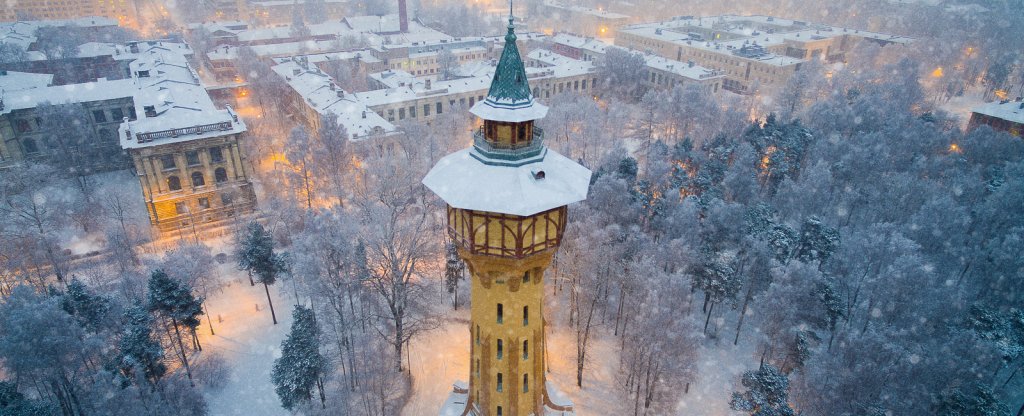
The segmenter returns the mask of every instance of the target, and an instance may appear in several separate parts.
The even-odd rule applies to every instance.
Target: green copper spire
[[[532,97],[528,83],[524,64],[516,44],[517,38],[514,31],[514,21],[510,10],[508,31],[505,37],[505,45],[494,75],[486,101],[495,107],[514,108],[529,106],[532,102]]]

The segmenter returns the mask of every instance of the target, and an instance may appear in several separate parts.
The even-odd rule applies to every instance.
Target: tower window
[[[529,386],[528,375],[524,373],[523,378],[523,386],[522,390],[524,394],[529,392]]]
[[[499,324],[503,323],[503,305],[499,303],[498,305],[497,303],[497,323]]]
[[[497,343],[497,359],[500,360],[503,358],[503,340],[498,338]]]
[[[530,280],[530,275],[529,271],[528,271],[524,273],[522,281],[527,284]]]
[[[497,376],[496,391],[498,392],[502,392],[503,390],[503,377],[502,373],[498,373]]]
[[[522,352],[523,360],[527,360],[529,355],[528,340],[524,340],[523,343],[523,350]]]
[[[496,413],[497,416],[501,416],[503,415],[502,411],[502,407],[501,406],[497,406]]]
[[[480,344],[480,328],[478,324],[476,327],[476,344]]]
[[[528,306],[524,306],[523,309],[523,326],[527,326],[528,324],[529,315],[528,310]]]
[[[478,359],[476,359],[476,376],[479,377],[480,375],[480,360]]]

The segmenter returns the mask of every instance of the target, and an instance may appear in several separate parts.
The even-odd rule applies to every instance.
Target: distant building
[[[0,9],[0,22],[23,20],[50,20],[73,19],[91,16],[101,16],[115,20],[123,24],[136,19],[135,1],[129,0],[67,0],[63,1],[45,0],[17,0],[4,2],[4,7]]]
[[[217,225],[254,211],[256,202],[251,179],[251,168],[239,145],[248,128],[231,108],[217,109],[194,71],[184,57],[169,52],[134,61],[131,65],[132,79],[137,87],[134,103],[137,119],[124,121],[119,128],[120,145],[129,155],[139,178],[151,223],[161,232],[181,231],[186,232]]]
[[[546,0],[540,6],[540,14],[560,22],[559,28],[588,36],[609,37],[613,35],[617,29],[630,23],[634,23],[635,19],[631,16],[600,9],[565,4],[552,0]]]
[[[645,81],[648,86],[654,88],[672,88],[678,85],[695,84],[705,86],[709,92],[715,93],[721,89],[726,79],[723,71],[715,70],[698,65],[693,61],[681,62],[650,54],[643,54],[646,64]],[[563,59],[570,58],[600,64],[603,60],[607,49],[615,47],[593,38],[586,38],[560,32],[551,38],[551,51],[541,52],[537,51],[531,52],[528,56],[530,64],[556,64]]]
[[[748,93],[759,87],[773,88],[783,86],[803,62],[812,59],[821,59],[827,61],[843,61],[856,44],[865,40],[884,45],[910,43],[911,38],[765,16],[742,16],[726,15],[700,18],[691,16],[675,17],[668,21],[627,26],[616,32],[616,45],[647,52],[680,62],[693,61],[698,65],[722,71],[726,77],[723,88],[740,93]]]
[[[119,145],[117,131],[124,118],[136,119],[135,101],[140,92],[137,80],[132,78],[112,79],[102,78],[88,82],[59,85],[54,85],[54,75],[21,73],[0,69],[0,165],[0,169],[25,160],[46,162],[58,159],[62,150],[45,129],[46,123],[39,113],[38,107],[45,103],[56,105],[65,104],[75,104],[88,115],[88,128],[94,131],[97,142],[82,144],[95,155],[89,168],[95,171],[106,171],[127,168],[128,161]],[[184,44],[154,41],[150,42],[133,42],[127,45],[109,44],[91,44],[82,50],[110,50],[108,57],[116,57],[116,71],[128,75],[130,64],[139,60],[167,54],[185,59],[192,51]]]
[[[248,15],[251,20],[260,22],[266,24],[274,24],[291,23],[293,19],[294,9],[297,7],[301,9],[305,7],[306,0],[272,0],[252,1],[250,0],[248,4]],[[323,0],[325,8],[325,17],[329,19],[337,19],[343,17],[346,13],[349,4],[349,0]]]
[[[981,125],[987,125],[998,131],[1005,131],[1012,135],[1020,137],[1024,137],[1024,103],[1020,97],[1013,101],[1008,100],[984,104],[975,108],[972,112],[969,122],[969,130]]]

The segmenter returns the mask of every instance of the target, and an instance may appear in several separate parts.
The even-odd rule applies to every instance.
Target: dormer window
[[[145,78],[150,76],[150,72],[147,70],[141,70],[137,72],[137,76],[140,78]]]
[[[144,112],[146,117],[156,117],[157,113],[156,114],[155,106],[149,105],[151,106],[144,106]]]

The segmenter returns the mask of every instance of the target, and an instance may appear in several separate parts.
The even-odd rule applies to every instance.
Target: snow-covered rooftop
[[[600,40],[589,37],[583,37],[565,33],[558,33],[551,37],[550,41],[555,44],[559,44],[578,49],[587,50],[600,54],[604,54],[606,50],[610,45]]]
[[[986,103],[974,108],[973,112],[1017,123],[1024,124],[1024,102],[1018,101],[997,101]]]
[[[305,100],[305,103],[321,115],[334,114],[338,116],[338,123],[344,127],[354,141],[373,135],[393,133],[397,131],[395,126],[368,108],[366,104],[360,100],[354,95],[343,90],[335,84],[334,80],[313,65],[304,66],[295,60],[291,60],[275,65],[272,69],[287,82],[290,87]]]
[[[28,73],[24,72],[6,71],[0,70],[0,92],[14,91],[21,90],[47,87],[51,85],[55,75],[50,74]]]
[[[518,167],[503,166],[484,163],[473,147],[456,152],[441,159],[423,179],[423,183],[451,206],[459,209],[476,210],[522,216],[531,215],[584,200],[588,194],[591,171],[586,168],[550,149],[546,149],[541,159]],[[538,180],[537,172],[545,172]]]
[[[562,4],[555,1],[548,0],[544,2],[545,6],[549,7],[562,9],[574,12],[575,13],[585,14],[604,19],[624,20],[630,18],[631,16],[619,13],[611,12],[605,10],[573,5]]]

